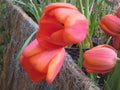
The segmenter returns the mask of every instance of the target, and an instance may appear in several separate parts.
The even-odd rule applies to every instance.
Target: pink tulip
[[[25,70],[29,75],[31,79],[32,80],[36,82],[40,81],[44,79],[46,79],[48,83],[52,83],[52,82],[55,78],[59,71],[62,65],[64,60],[65,52],[64,48],[53,49],[53,50],[42,49],[39,45],[38,41],[36,39],[30,43],[24,50],[21,56],[20,61],[21,65],[23,66]]]
[[[37,35],[36,37],[42,48],[43,47],[48,49],[55,48],[63,47],[70,44],[74,44],[83,41],[85,39],[88,29],[88,22],[85,16],[79,12],[79,10],[74,6],[70,4],[66,3],[52,3],[45,7],[44,12],[40,20],[39,25],[40,27],[37,33]]]
[[[85,67],[87,72],[101,73],[105,73],[112,70],[112,69],[115,65],[116,63],[117,55],[114,48],[112,46],[106,45],[101,45],[97,46],[91,49],[86,51],[84,54],[84,67]]]
[[[120,18],[118,17],[114,14],[108,14],[104,16],[103,16],[100,21],[100,26],[102,29],[104,31],[108,34],[112,36],[118,36],[120,32]]]

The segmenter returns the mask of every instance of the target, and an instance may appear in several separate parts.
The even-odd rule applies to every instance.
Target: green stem
[[[90,48],[93,48],[93,43],[91,38],[88,32],[87,34],[87,38],[90,44]]]
[[[78,60],[78,65],[81,69],[83,61],[83,47],[81,43],[79,45],[80,49],[78,50],[80,50],[80,54]]]
[[[118,57],[117,56],[117,61],[120,61],[120,58]]]
[[[106,43],[107,44],[109,44],[112,38],[112,36],[110,36]]]
[[[79,8],[82,14],[84,14],[83,5],[82,0],[79,0]]]
[[[89,0],[86,0],[85,5],[85,14],[89,22]]]
[[[68,0],[64,0],[65,4],[67,1]]]
[[[93,73],[89,73],[89,77],[94,81],[96,81],[95,76]]]
[[[93,8],[95,0],[92,0],[92,2],[89,13],[91,15]]]
[[[117,50],[117,56],[120,57],[120,50]]]

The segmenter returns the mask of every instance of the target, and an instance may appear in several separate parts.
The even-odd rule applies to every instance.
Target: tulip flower
[[[109,70],[113,70],[112,69],[115,65],[116,64],[117,54],[116,55],[115,50],[112,46],[106,45],[101,45],[97,46],[89,50],[85,51],[83,58],[84,56],[84,64],[83,62],[85,69],[86,67],[86,71],[88,72],[99,73],[105,73],[111,71]]]
[[[108,34],[112,36],[118,36],[120,33],[120,18],[115,15],[117,14],[108,14],[104,16],[103,16],[100,21],[100,26],[102,29],[104,31]]]
[[[115,36],[117,37],[113,37],[113,40],[112,44],[115,49],[120,50],[120,35],[119,37]]]
[[[45,7],[44,12],[40,20],[39,25],[40,28],[39,29],[36,36],[36,39],[29,44],[24,50],[21,56],[20,61],[21,65],[23,66],[25,70],[29,75],[32,80],[36,82],[46,79],[48,83],[52,83],[59,71],[62,65],[64,60],[65,52],[64,46],[68,45],[69,44],[74,44],[82,41],[85,39],[88,29],[88,22],[84,15],[81,14],[76,7],[70,4],[66,3],[52,3]]]
[[[65,52],[64,48],[60,48],[51,50],[44,49],[40,47],[38,42],[36,39],[30,43],[24,50],[21,56],[20,61],[21,65],[23,66],[25,70],[29,75],[32,81],[33,80],[35,82],[42,81],[40,80],[46,79],[48,83],[52,83],[52,82],[58,73],[62,65],[64,60]]]
[[[66,3],[52,3],[45,7],[44,12],[39,22],[39,27],[40,27],[37,33],[36,37],[38,41],[40,44],[40,46],[48,49],[55,48],[63,47],[70,44],[74,44],[83,41],[85,39],[88,29],[88,22],[85,16],[79,12],[79,10],[74,6],[70,4]]]

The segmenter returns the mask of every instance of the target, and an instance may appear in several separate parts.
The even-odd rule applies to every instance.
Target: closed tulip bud
[[[113,37],[113,41],[112,44],[115,49],[120,50],[120,36],[115,36],[117,37]]]
[[[65,52],[64,48],[62,48],[51,50],[47,50],[40,47],[38,42],[36,39],[30,43],[24,50],[21,56],[20,60],[20,64],[23,66],[25,70],[28,74],[29,75],[31,80],[35,82],[38,82],[44,79],[46,79],[48,83],[52,83],[52,82],[55,78],[59,71],[62,65],[64,60]]]
[[[100,21],[100,25],[101,29],[107,33],[108,34],[112,36],[118,36],[120,33],[120,18],[118,17],[114,14],[108,14],[104,16],[103,16]]]
[[[52,3],[45,7],[45,8],[42,16],[39,22],[39,27],[40,27],[37,33],[36,37],[41,46],[48,49],[49,48],[56,48],[63,47],[70,44],[74,44],[83,41],[85,39],[88,29],[88,22],[85,16],[79,12],[79,10],[74,6],[70,4],[66,3]]]
[[[84,56],[84,67],[85,67],[87,72],[100,73],[105,73],[111,71],[113,67],[114,67],[116,63],[117,55],[114,48],[112,46],[106,45],[101,45],[97,46],[89,50],[85,51]]]

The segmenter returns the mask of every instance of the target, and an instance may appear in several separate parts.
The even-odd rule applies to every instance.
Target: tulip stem
[[[65,4],[67,1],[68,0],[64,0]]]
[[[89,73],[89,77],[94,81],[95,81],[95,77],[93,73]]]
[[[87,0],[85,3],[85,15],[87,18],[89,22],[89,17],[90,19],[89,14],[89,8],[90,4],[89,6],[89,0]]]
[[[82,14],[84,14],[83,4],[82,0],[79,0],[79,8]]]
[[[83,47],[81,43],[79,44],[80,50],[79,48],[80,51],[78,52],[80,52],[78,60],[78,65],[81,69],[83,62]]]
[[[120,50],[117,50],[117,56],[120,57]]]
[[[93,48],[93,43],[91,38],[88,32],[87,34],[87,38],[90,44],[90,48]]]
[[[118,57],[117,56],[117,61],[120,61],[120,58]]]
[[[106,43],[107,44],[109,44],[112,38],[112,36],[110,36]]]

